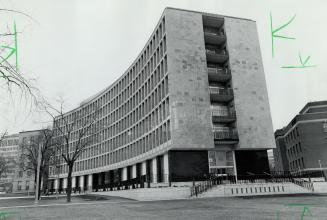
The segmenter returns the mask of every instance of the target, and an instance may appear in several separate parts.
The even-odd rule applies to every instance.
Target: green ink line
[[[285,28],[291,23],[292,23],[296,16],[296,14],[287,22],[274,30],[273,27],[272,14],[270,11],[270,28],[271,36],[272,52],[272,57],[274,57],[275,51],[274,42],[274,38],[278,38],[291,40],[295,40],[295,38],[294,37],[290,37],[279,35],[277,35],[277,32]]]
[[[303,64],[300,52],[299,51],[299,56],[300,62],[303,66]]]
[[[289,39],[294,40],[297,38],[292,37],[288,37],[279,35],[273,35],[274,37],[278,38]]]
[[[312,65],[308,66],[281,66],[281,68],[312,68],[317,66],[315,65]]]
[[[317,204],[299,204],[295,203],[292,203],[288,204],[284,204],[284,206],[308,206],[319,205]]]
[[[10,51],[8,55],[4,58],[2,60],[0,63],[1,64],[6,61],[15,53],[15,57],[16,71],[18,71],[18,50],[17,35],[16,24],[14,21],[14,34],[13,32],[14,38],[14,47],[6,46],[0,46],[1,47],[7,49],[11,50]]]
[[[311,57],[312,56],[308,56],[305,60],[304,63],[300,53],[299,51],[299,60],[301,65],[299,66],[294,65],[290,66],[281,66],[281,68],[312,68],[317,66],[315,65],[306,65],[310,59]]]
[[[309,55],[305,61],[304,61],[303,65],[305,65],[308,61],[310,58],[310,57]]]
[[[311,217],[312,215],[312,214],[308,207],[305,206],[302,211],[301,216],[301,220],[304,220],[304,218],[306,211],[310,214]]]
[[[270,13],[270,21],[271,35],[272,49],[272,57],[274,57],[274,42],[273,31],[272,16],[271,11]]]
[[[289,21],[285,24],[273,31],[273,33],[275,33],[289,25],[295,18],[296,17],[296,13],[290,20],[291,21]]]
[[[16,54],[15,52],[16,58],[16,71],[18,71],[18,52],[17,37],[16,23],[14,20],[14,29],[15,43],[15,48]]]

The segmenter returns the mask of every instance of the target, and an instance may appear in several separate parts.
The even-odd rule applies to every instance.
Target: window
[[[21,191],[22,185],[22,181],[18,181],[17,186],[17,190],[20,191]]]
[[[29,186],[30,182],[28,181],[26,181],[25,190],[29,191],[27,190],[29,190]]]
[[[23,177],[23,171],[19,171],[19,172],[18,176],[21,177]]]
[[[323,132],[327,133],[327,122],[326,120],[323,124]]]

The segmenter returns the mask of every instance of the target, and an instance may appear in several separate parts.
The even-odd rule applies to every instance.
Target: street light
[[[323,170],[322,169],[321,160],[318,160],[319,165],[322,177],[324,177]]]

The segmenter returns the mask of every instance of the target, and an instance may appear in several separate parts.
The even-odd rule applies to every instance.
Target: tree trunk
[[[38,200],[40,200],[41,196],[41,187],[42,179],[42,175],[40,175],[39,182],[38,195]],[[40,173],[41,173],[41,172],[40,171]]]
[[[67,202],[71,202],[71,198],[72,186],[72,175],[73,167],[74,163],[72,161],[69,165],[68,163],[68,170],[67,185],[66,193],[67,195]]]

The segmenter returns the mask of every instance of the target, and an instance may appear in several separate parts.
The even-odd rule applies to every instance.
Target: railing
[[[226,181],[230,183],[232,183],[236,182],[235,176],[227,175],[229,176],[215,176],[214,174],[210,174],[205,181],[202,182],[197,184],[193,183],[193,185],[190,190],[191,196],[196,196],[196,197],[200,194],[205,192],[212,188],[214,186],[220,185],[226,183]]]
[[[238,135],[236,129],[231,129],[229,130],[216,130],[212,131],[214,132],[214,139],[221,140],[238,140]]]
[[[298,179],[292,178],[292,182],[295,184],[307,189],[311,191],[314,191],[314,187],[312,182],[308,182],[308,181],[302,179]]]
[[[218,68],[208,67],[207,69],[208,73],[215,74],[221,74],[228,75],[230,73],[227,68]]]
[[[214,28],[204,28],[205,35],[206,34],[208,34],[220,36],[224,36],[224,32],[218,29]]]
[[[236,114],[235,110],[227,109],[218,109],[212,108],[212,116],[214,117],[229,118],[234,118],[232,119],[236,118]]]
[[[212,49],[206,48],[206,52],[210,54],[227,55],[225,54],[227,54],[226,50],[218,49]]]
[[[196,196],[207,191],[213,187],[218,185],[225,184],[241,184],[264,183],[288,183],[292,182],[293,183],[309,190],[314,191],[313,183],[302,179],[298,175],[293,175],[289,172],[271,172],[270,174],[266,173],[260,174],[242,175],[238,175],[237,178],[233,175],[218,176],[218,174],[211,173],[206,175],[201,178],[202,182],[197,184],[193,183],[193,185],[190,190],[191,190],[191,196]]]
[[[209,87],[210,92],[211,94],[226,95],[233,95],[233,90],[230,88],[226,88],[212,87],[213,86]]]

